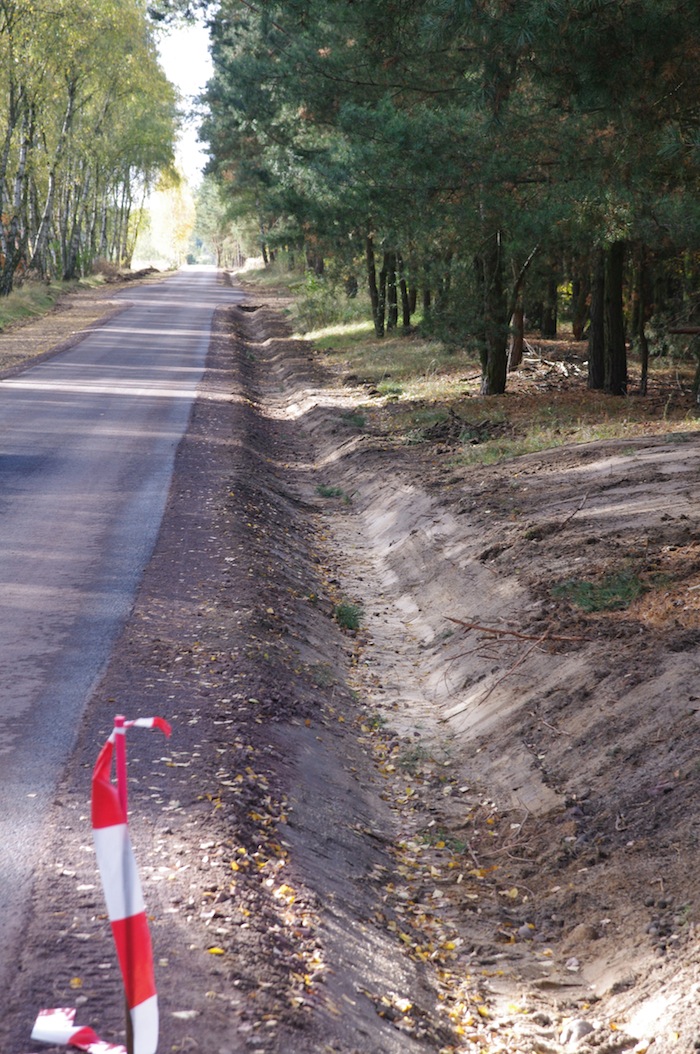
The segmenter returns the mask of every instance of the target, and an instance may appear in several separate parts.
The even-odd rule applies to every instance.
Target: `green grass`
[[[342,499],[342,501],[346,506],[352,503],[352,497],[341,488],[342,487],[320,484],[316,488],[316,492],[319,496],[331,499]]]
[[[624,610],[645,591],[645,586],[637,576],[627,571],[607,576],[599,582],[592,582],[584,580],[571,580],[564,582],[553,588],[552,592],[554,596],[566,599],[587,613],[605,611]]]
[[[325,498],[338,498],[343,496],[344,493],[341,487],[319,484],[316,488],[316,493]]]
[[[363,404],[341,416],[343,424],[414,445],[449,442],[449,460],[455,467],[489,465],[563,446],[604,441],[644,439],[661,435],[681,441],[700,429],[700,415],[690,393],[693,359],[679,365],[667,358],[651,361],[649,398],[641,398],[635,391],[637,365],[633,354],[630,358],[630,396],[621,400],[587,388],[582,360],[578,374],[564,383],[557,375],[534,376],[526,369],[509,377],[506,395],[497,398],[480,396],[480,363],[472,348],[450,346],[413,328],[408,334],[400,328],[377,339],[364,293],[349,301],[339,283],[291,274],[276,275],[271,268],[258,276],[267,285],[285,283],[288,292],[300,305],[291,312],[292,319],[305,315],[305,324],[298,329],[342,384],[373,387],[370,397],[362,396]],[[442,437],[438,425],[451,413],[458,415],[464,427],[450,429],[448,437]],[[629,446],[624,452],[633,456],[636,448]],[[502,429],[483,427],[503,422]],[[545,341],[543,357],[550,355]],[[314,316],[324,320],[309,324]]]
[[[14,324],[46,314],[53,308],[60,295],[66,291],[66,287],[61,283],[54,283],[48,284],[36,281],[31,281],[16,289],[8,297],[0,297],[0,329],[5,329]]]
[[[350,602],[342,602],[337,604],[334,610],[334,617],[336,621],[342,628],[350,630],[355,630],[359,629],[363,614],[363,610],[361,606]]]
[[[63,295],[81,288],[94,288],[105,284],[102,276],[96,275],[72,282],[54,282],[48,283],[33,279],[27,280],[7,297],[0,297],[0,332],[10,327],[42,316],[50,312]]]

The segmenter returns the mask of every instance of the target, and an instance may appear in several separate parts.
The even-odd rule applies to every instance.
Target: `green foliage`
[[[54,283],[49,286],[42,282],[26,282],[21,288],[13,291],[8,295],[0,300],[0,331],[6,329],[14,323],[42,315],[50,311],[63,289],[60,284]]]
[[[292,318],[296,330],[302,335],[311,334],[330,326],[347,324],[367,316],[367,307],[366,298],[349,297],[340,279],[307,272],[300,286],[297,286]]]
[[[347,505],[351,504],[352,499],[350,495],[345,492],[341,487],[321,484],[316,487],[316,493],[325,498],[338,498],[342,499],[343,503]]]
[[[360,628],[363,611],[362,606],[349,602],[339,602],[334,609],[334,617],[339,626],[345,629],[354,631]]]
[[[202,128],[223,193],[248,211],[265,254],[286,246],[309,268],[297,321],[304,333],[338,320],[340,297],[334,284],[319,277],[322,263],[368,286],[364,308],[379,338],[418,318],[424,331],[479,355],[484,394],[496,394],[505,388],[509,321],[520,297],[536,308],[551,287],[573,289],[575,279],[590,280],[595,251],[621,241],[644,247],[655,273],[669,279],[682,255],[699,247],[700,99],[700,7],[677,0],[632,0],[624,5],[583,0],[530,0],[509,4],[409,0],[399,7],[370,0],[282,0],[258,6],[223,0],[212,18],[214,77],[207,92],[208,113]],[[685,310],[685,291],[697,284],[697,263],[680,283],[656,284],[655,295]],[[631,265],[626,276],[629,305],[634,274]]]
[[[162,172],[173,169],[177,116],[174,90],[158,65],[154,39],[141,0],[47,0],[39,5],[30,0],[8,0],[0,8],[0,114],[4,147],[0,159],[0,294],[10,293],[16,275],[27,270],[71,280],[88,273],[93,259],[104,256],[119,265],[129,263],[137,227],[141,199]]]
[[[628,572],[623,572],[607,576],[599,582],[591,582],[583,580],[568,580],[553,588],[553,595],[566,599],[587,613],[625,609],[644,592],[645,586],[636,574]]]
[[[316,491],[321,497],[332,498],[342,497],[343,493],[343,489],[339,487],[321,484],[316,487]]]

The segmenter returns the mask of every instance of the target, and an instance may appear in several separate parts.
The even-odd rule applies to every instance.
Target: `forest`
[[[178,120],[175,92],[158,64],[153,25],[141,0],[0,0],[0,295],[9,295],[17,281],[30,273],[42,278],[72,279],[87,272],[99,258],[120,266],[129,265],[144,199],[161,174],[174,174],[174,145]]]
[[[700,323],[700,201],[700,4],[687,0],[259,0],[225,0],[204,7],[211,28],[214,75],[207,89],[201,137],[210,150],[210,167],[231,216],[253,221],[265,261],[283,253],[288,266],[304,269],[352,297],[358,288],[366,289],[376,336],[418,325],[480,356],[483,395],[502,393],[522,355],[524,326],[551,337],[564,315],[576,338],[588,338],[588,386],[618,395],[627,393],[630,348],[641,363],[640,391],[646,391],[649,357],[663,351],[670,332]],[[151,7],[153,18],[167,20],[191,5],[166,0]]]

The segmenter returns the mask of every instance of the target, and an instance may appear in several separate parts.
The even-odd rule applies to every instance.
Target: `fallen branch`
[[[516,631],[485,626],[477,623],[470,623],[454,617],[446,616],[448,620],[468,631],[474,630],[494,636],[508,636],[516,639],[541,642],[545,639],[557,642],[571,642],[590,641],[590,638],[579,636],[568,636],[552,634],[547,630],[544,635],[538,635],[528,634]]]
[[[589,495],[589,491],[586,491],[581,502],[579,506],[570,513],[560,524],[560,530],[583,508],[587,500]]]
[[[548,630],[541,637],[537,638],[528,637],[533,642],[518,659],[501,677],[496,680],[480,699],[473,705],[478,707],[484,703],[501,683],[509,677],[517,668],[523,664],[531,653],[541,644],[548,639]],[[441,720],[448,720],[465,711],[472,704],[469,702],[455,710],[450,711],[449,718],[444,718]]]

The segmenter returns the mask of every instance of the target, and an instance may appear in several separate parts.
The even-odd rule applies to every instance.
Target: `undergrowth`
[[[419,324],[408,332],[398,327],[379,339],[374,333],[369,306],[362,292],[349,299],[339,280],[310,276],[290,284],[288,275],[284,286],[296,303],[290,313],[299,334],[312,343],[322,360],[344,385],[366,390],[354,411],[345,411],[342,423],[412,445],[442,443],[454,465],[490,465],[515,457],[567,445],[662,435],[679,440],[700,429],[699,412],[691,391],[695,362],[659,357],[650,363],[649,395],[643,398],[635,390],[640,367],[630,357],[630,395],[615,397],[586,388],[586,344],[573,342],[566,333],[557,341],[540,341],[533,335],[529,343],[536,349],[520,370],[509,375],[506,395],[485,397],[480,394],[481,368],[473,350],[454,348],[421,331]],[[635,447],[630,446],[626,454],[635,457]],[[265,283],[274,284],[268,273]]]
[[[103,275],[94,275],[79,280],[68,282],[47,282],[36,279],[26,280],[5,297],[0,297],[0,331],[49,313],[63,295],[82,289],[90,289],[104,285]]]

